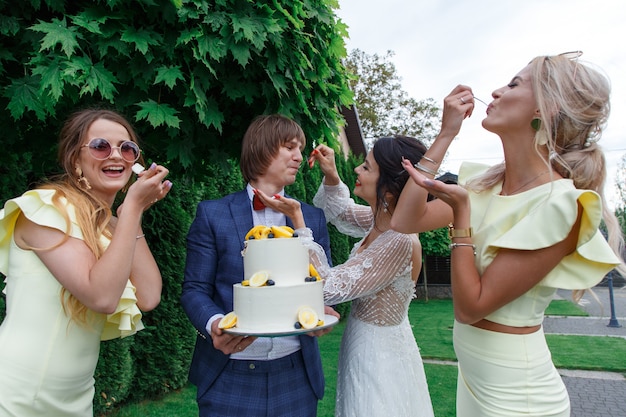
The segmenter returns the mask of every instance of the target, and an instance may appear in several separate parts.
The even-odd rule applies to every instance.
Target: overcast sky
[[[626,49],[623,42],[626,37],[626,0],[528,0],[520,1],[498,0],[344,0],[339,0],[338,16],[348,27],[349,39],[345,40],[348,51],[358,48],[369,54],[384,55],[389,49],[395,54],[392,60],[402,81],[402,87],[414,99],[433,98],[441,107],[443,98],[459,83],[471,86],[476,97],[490,103],[492,91],[504,85],[535,56],[556,54],[574,50],[583,50],[582,60],[592,64],[606,74],[612,83],[611,117],[600,143],[606,153],[609,174],[606,195],[612,208],[615,203],[615,173],[622,158],[626,153]],[[457,140],[451,146],[444,169],[456,173],[462,160],[471,160],[491,164],[502,162],[502,153],[499,138],[483,129],[481,123],[487,107],[477,102],[473,116],[465,121]]]

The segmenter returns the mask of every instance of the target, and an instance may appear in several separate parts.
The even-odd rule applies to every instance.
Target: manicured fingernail
[[[154,169],[153,170],[156,168],[157,164],[153,162],[150,167],[150,169]]]
[[[164,182],[164,186],[168,188],[170,188],[174,185],[173,184],[171,181],[167,180]]]
[[[434,181],[430,180],[431,179],[427,179],[423,181],[424,185],[429,186],[429,187],[434,185]]]
[[[278,194],[274,194],[273,196],[275,199],[279,199],[282,197]]]

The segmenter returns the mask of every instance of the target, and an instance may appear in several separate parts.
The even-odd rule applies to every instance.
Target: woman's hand
[[[325,145],[320,144],[312,151],[308,159],[309,165],[311,168],[317,160],[325,178],[324,183],[328,185],[338,185],[340,182],[335,162],[335,154],[333,149]]]
[[[425,177],[412,165],[410,160],[404,158],[402,162],[403,167],[409,174],[415,183],[426,190],[431,194],[440,200],[446,203],[452,208],[454,213],[469,207],[469,197],[466,189],[456,184],[447,184],[443,182]]]
[[[291,198],[283,197],[278,194],[270,197],[259,189],[254,189],[254,192],[266,206],[274,210],[282,213],[291,219],[294,229],[298,229],[306,227],[306,226],[301,208],[301,205],[299,201]]]
[[[442,120],[442,125],[440,135],[453,137],[457,135],[460,130],[463,120],[471,116],[473,112],[475,104],[472,91],[470,87],[463,85],[457,85],[444,100],[444,104]]]
[[[126,197],[124,201],[127,202],[132,201],[142,207],[144,211],[163,198],[168,194],[172,186],[172,182],[164,179],[169,173],[168,169],[160,165],[153,163],[148,169],[138,174],[138,179],[130,186]],[[118,217],[121,212],[121,205],[118,209]]]

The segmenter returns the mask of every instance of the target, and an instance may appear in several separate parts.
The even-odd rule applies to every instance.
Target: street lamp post
[[[616,317],[615,311],[615,307],[613,289],[613,270],[607,275],[607,280],[609,291],[609,296],[611,315],[609,323],[607,326],[608,327],[618,328],[621,327]]]

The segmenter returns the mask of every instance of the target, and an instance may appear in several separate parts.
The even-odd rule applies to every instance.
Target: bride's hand
[[[428,178],[415,169],[410,160],[404,159],[402,162],[403,167],[409,174],[415,183],[426,190],[432,195],[448,204],[455,212],[460,208],[469,205],[469,197],[466,189],[456,184],[447,184],[441,181]]]
[[[291,219],[294,229],[306,228],[306,226],[301,208],[301,205],[299,201],[291,198],[281,196],[277,194],[270,197],[259,189],[254,189],[254,192],[267,207],[284,214]]]
[[[312,152],[308,159],[309,165],[311,168],[317,160],[325,178],[325,184],[330,185],[337,185],[340,181],[336,166],[334,149],[320,143]]]

